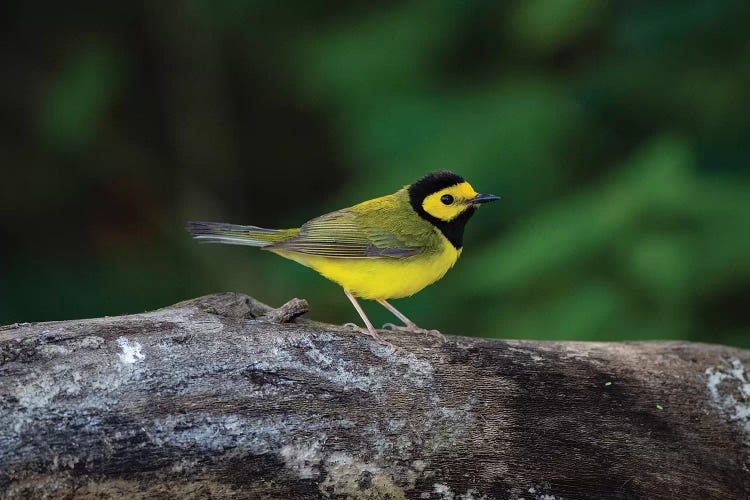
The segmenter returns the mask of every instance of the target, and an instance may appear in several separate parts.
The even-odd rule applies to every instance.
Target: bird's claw
[[[386,347],[390,349],[394,353],[403,351],[401,350],[403,349],[385,340],[376,333],[360,326],[354,323],[346,323],[342,326],[348,327],[358,332],[369,336],[373,338],[377,343]]]
[[[396,325],[392,323],[387,323],[383,325],[383,329],[389,329],[393,331],[407,332],[412,333],[419,333],[429,335],[440,339],[442,342],[446,342],[446,337],[440,331],[436,330],[425,329],[420,327],[415,324],[410,324],[403,326]]]

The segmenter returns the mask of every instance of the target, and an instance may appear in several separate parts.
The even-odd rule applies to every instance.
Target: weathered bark
[[[265,316],[271,309],[242,294],[223,294],[196,299],[154,312],[129,316],[2,327],[0,335],[0,495],[8,497],[126,497],[350,498],[711,499],[750,498],[750,386],[745,369],[750,352],[721,346],[672,342],[626,343],[530,342],[451,337],[446,344],[427,336],[397,333],[383,335],[404,350],[394,354],[362,335],[340,327],[299,320],[297,324],[273,323],[289,320],[305,309],[299,302]]]

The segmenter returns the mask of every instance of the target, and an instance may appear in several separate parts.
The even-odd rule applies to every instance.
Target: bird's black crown
[[[462,183],[465,180],[460,176],[448,170],[442,170],[440,171],[432,172],[421,178],[409,186],[408,189],[412,205],[417,204],[421,207],[421,204],[425,197],[447,187]]]

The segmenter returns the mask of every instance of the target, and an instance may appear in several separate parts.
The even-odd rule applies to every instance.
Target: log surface
[[[242,294],[229,293],[199,298],[153,312],[127,316],[0,327],[0,497],[13,498],[254,498],[609,499],[750,499],[750,352],[722,346],[681,342],[603,343],[508,341],[451,336],[445,344],[430,336],[384,332],[384,337],[404,350],[393,353],[362,335],[340,327],[293,318],[301,311],[299,303],[276,311]]]

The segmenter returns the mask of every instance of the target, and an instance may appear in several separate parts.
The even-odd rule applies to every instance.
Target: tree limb
[[[602,343],[506,341],[450,336],[446,345],[429,336],[383,332],[385,338],[404,349],[394,354],[363,335],[338,327],[294,318],[307,309],[300,301],[276,310],[242,294],[227,293],[199,298],[145,314],[0,327],[0,495],[8,498],[77,497],[186,498],[190,497],[287,498],[602,499],[737,499],[750,497],[750,385],[747,372],[750,352],[722,346],[682,342]]]

